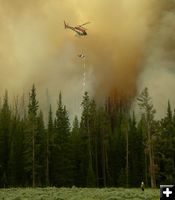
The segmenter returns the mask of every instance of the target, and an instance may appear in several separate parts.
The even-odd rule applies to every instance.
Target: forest
[[[172,109],[169,101],[167,101],[167,110],[163,119],[155,120],[155,110],[147,87],[138,95],[137,101],[141,114],[140,118],[136,120],[135,113],[131,111],[131,101],[121,99],[117,97],[107,97],[103,106],[98,106],[95,100],[89,96],[88,92],[85,92],[82,99],[82,109],[81,120],[76,115],[71,126],[67,109],[63,102],[61,92],[58,96],[56,113],[52,111],[52,105],[50,105],[47,122],[44,121],[43,113],[39,106],[39,102],[37,99],[37,91],[34,84],[29,92],[28,105],[19,105],[18,100],[10,104],[7,90],[2,99],[0,106],[0,187],[44,187],[48,186],[63,187],[70,187],[74,186],[79,187],[140,187],[141,180],[145,182],[146,187],[159,187],[160,184],[173,184],[175,175],[175,113]]]

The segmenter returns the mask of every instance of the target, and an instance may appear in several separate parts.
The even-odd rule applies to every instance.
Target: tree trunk
[[[147,153],[145,153],[145,164],[144,162],[145,166],[145,184],[147,187],[148,183],[148,168],[147,157]]]
[[[156,186],[155,173],[154,158],[153,151],[153,147],[151,139],[151,136],[149,123],[148,121],[148,148],[149,154],[150,168],[151,185],[151,188],[155,188]]]
[[[97,143],[98,145],[97,140],[97,135],[95,138],[95,160],[96,174],[96,185],[98,188],[99,184],[99,176],[98,173],[99,175],[98,170],[98,148]]]
[[[33,126],[32,129],[32,149],[33,147],[32,152],[32,161],[33,159],[32,166],[32,180],[33,178],[32,183],[33,181],[32,186],[35,187],[35,137],[34,124],[31,126]]]
[[[151,143],[152,157],[152,165],[153,171],[152,175],[153,177],[153,188],[156,188],[156,179],[155,168],[155,164],[154,159],[155,161],[154,156],[154,151],[153,144]]]
[[[104,142],[103,140],[102,149],[102,164],[103,178],[103,186],[106,187],[106,171],[105,162],[106,164],[105,157],[105,153]]]
[[[46,169],[45,173],[46,179],[46,186],[50,185],[49,184],[49,142],[48,133],[47,131],[47,135],[46,148]]]
[[[128,141],[128,128],[126,128],[126,185],[128,188],[128,175],[129,163],[128,158],[129,160],[129,153],[128,144],[129,146]]]
[[[104,128],[102,131],[102,167],[103,181],[103,186],[106,187],[106,166],[105,151],[105,145],[104,132]]]
[[[105,161],[106,165],[105,163],[106,171],[106,179],[107,185],[108,183],[111,184],[111,180],[110,175],[108,161],[108,155],[106,147],[105,150]]]

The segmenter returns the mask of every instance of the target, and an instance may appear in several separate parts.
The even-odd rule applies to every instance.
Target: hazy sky
[[[156,117],[159,118],[164,116],[167,110],[168,100],[169,100],[173,109],[175,108],[175,91],[174,93],[175,87],[175,39],[174,35],[175,31],[175,0],[162,1],[161,0],[162,6],[161,11],[153,32],[147,48],[145,52],[145,57],[143,65],[143,70],[139,77],[137,84],[138,91],[142,90],[143,88],[147,86],[153,99],[153,103],[157,111]]]
[[[0,0],[0,93],[2,94],[4,89],[8,89],[11,95],[24,92],[28,95],[28,92],[34,82],[38,92],[38,97],[42,107],[46,107],[46,88],[49,92],[50,100],[55,107],[60,89],[62,91],[64,100],[69,110],[73,115],[80,112],[79,106],[81,99],[82,92],[86,89],[100,101],[106,95],[110,94],[116,89],[121,92],[125,92],[132,96],[136,95],[143,87],[148,86],[156,107],[163,114],[162,105],[166,104],[168,98],[175,103],[175,95],[173,95],[175,82],[174,70],[175,58],[175,41],[174,37],[175,25],[175,17],[174,0],[96,0],[92,1],[80,0],[32,0],[28,1],[24,0]],[[64,20],[71,25],[81,24],[87,21],[92,22],[87,27],[88,36],[81,38],[75,37],[75,33],[68,29],[64,29],[63,22]],[[83,88],[83,61],[76,55],[83,52],[86,56],[86,88]]]

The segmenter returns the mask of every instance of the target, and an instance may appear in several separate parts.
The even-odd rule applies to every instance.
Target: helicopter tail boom
[[[68,27],[65,21],[64,22],[65,29]]]

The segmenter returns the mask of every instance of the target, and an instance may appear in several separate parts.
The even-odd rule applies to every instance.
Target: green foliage
[[[71,184],[72,182],[72,168],[70,156],[71,156],[70,152],[70,126],[69,122],[68,113],[65,106],[63,106],[62,101],[62,97],[61,93],[59,94],[58,107],[56,113],[55,127],[54,138],[54,145],[52,149],[53,169],[52,173],[54,177],[53,184],[57,186],[67,186]]]
[[[130,114],[130,106],[128,102],[110,98],[107,103],[98,107],[94,99],[93,100],[86,91],[83,97],[81,118],[75,117],[71,126],[67,109],[63,102],[61,92],[59,96],[55,115],[52,111],[51,106],[48,115],[48,121],[45,125],[43,110],[38,110],[39,106],[35,86],[33,85],[29,94],[28,115],[20,114],[18,102],[14,105],[9,105],[8,94],[6,91],[0,110],[0,187],[17,186],[70,186],[74,185],[80,187],[106,187],[111,186],[136,187],[140,186],[140,182],[144,181],[146,186],[151,186],[151,181],[153,174],[157,184],[173,184],[175,173],[175,113],[172,112],[170,101],[168,103],[166,116],[160,120],[154,120],[155,111],[147,88],[145,88],[138,98],[138,103],[142,112],[141,118],[136,121],[134,112]],[[126,196],[122,195],[118,199],[125,198],[142,199],[143,195],[139,194],[135,196],[127,194]],[[105,199],[116,199],[115,191],[105,189],[111,195],[103,197]],[[147,194],[147,199],[154,199],[154,197]],[[21,110],[27,110],[24,103]],[[22,198],[21,196],[15,196],[16,200]],[[98,199],[104,199],[98,193]],[[59,196],[60,199],[65,197]],[[123,193],[119,190],[119,194]],[[84,197],[87,199],[92,197]],[[43,194],[42,198],[45,198]]]
[[[148,88],[145,88],[141,93],[137,99],[138,103],[138,106],[139,104],[141,110],[143,110],[143,115],[146,121],[148,122],[153,120],[154,119],[154,115],[156,111],[155,110],[153,107],[152,101],[151,97],[150,97],[148,92]]]
[[[29,99],[28,112],[29,116],[32,115],[34,117],[36,117],[38,108],[39,107],[38,102],[36,99],[36,91],[34,83],[31,90],[31,92],[29,94]]]
[[[164,119],[162,119],[159,125],[159,134],[157,138],[156,147],[156,156],[159,168],[157,169],[159,170],[157,175],[158,177],[158,183],[161,184],[165,183],[163,184],[173,183],[174,180],[173,179],[175,175],[175,165],[174,161],[175,149],[175,124],[173,121],[173,116],[170,103],[168,100],[167,113],[167,114]]]
[[[156,126],[154,118],[155,112],[156,112],[154,108],[150,97],[148,92],[148,88],[145,88],[141,93],[137,99],[138,103],[139,106],[142,111],[142,119],[144,123],[144,128],[142,129],[145,134],[145,152],[147,153],[149,160],[149,174],[151,182],[151,186],[152,188],[156,187],[156,169],[155,158],[154,145],[155,137],[156,139],[155,132]],[[147,166],[147,163],[146,164]]]
[[[145,161],[144,146],[144,142],[143,133],[139,126],[137,127],[135,116],[134,112],[133,115],[131,119],[130,118],[129,129],[129,185],[132,186],[136,187],[140,184],[140,180],[145,180],[144,161]]]
[[[5,94],[1,111],[0,112],[0,178],[0,185],[4,187],[8,185],[8,163],[10,152],[11,127],[11,112],[9,107],[8,98],[8,94],[6,90]]]
[[[28,114],[28,117],[25,122],[26,128],[25,127],[24,142],[24,170],[26,173],[26,183],[27,185],[32,183],[33,187],[35,186],[36,182],[37,169],[36,169],[38,164],[36,158],[37,145],[36,144],[40,141],[37,141],[37,136],[38,138],[37,131],[37,114],[38,106],[39,108],[38,102],[36,99],[36,90],[34,85],[33,85],[30,93],[29,94]]]

